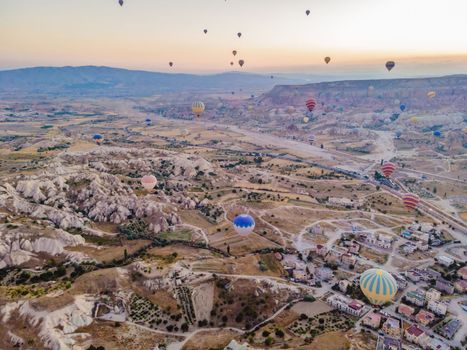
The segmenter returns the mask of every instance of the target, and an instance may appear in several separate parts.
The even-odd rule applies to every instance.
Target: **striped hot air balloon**
[[[200,101],[197,101],[192,104],[192,112],[198,117],[200,117],[203,112],[205,111],[205,107],[204,103]]]
[[[396,280],[394,278],[391,274],[384,270],[375,268],[373,268],[365,271],[360,277],[359,283],[361,289],[363,293],[373,305],[381,305],[386,303],[392,301],[398,289]]]
[[[315,108],[316,104],[316,100],[313,98],[311,98],[306,101],[306,107],[308,108],[309,112],[312,112]]]
[[[233,222],[233,225],[236,232],[240,235],[244,236],[249,234],[253,231],[255,227],[255,223],[254,218],[247,214],[241,214],[237,216],[236,216]]]
[[[402,200],[405,207],[410,210],[415,210],[418,205],[420,201],[420,199],[418,195],[411,193],[407,193],[403,196]]]
[[[384,176],[388,178],[389,177],[393,174],[396,168],[396,165],[390,162],[386,162],[382,165],[381,169]]]

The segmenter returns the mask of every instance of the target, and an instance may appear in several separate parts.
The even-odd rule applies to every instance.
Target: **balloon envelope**
[[[436,93],[435,91],[431,91],[427,93],[427,97],[431,99],[435,97],[436,97]]]
[[[205,106],[203,102],[199,101],[197,101],[192,104],[192,112],[199,117],[205,110]]]
[[[418,195],[411,193],[406,193],[405,195],[404,193],[402,200],[405,207],[410,210],[414,210],[418,205],[420,201],[420,199]]]
[[[359,281],[360,287],[363,293],[373,305],[381,305],[392,301],[398,290],[397,283],[392,275],[386,271],[378,268],[373,268],[363,272],[361,276]]]
[[[235,57],[237,53],[237,51],[235,50],[233,50],[232,53]]]
[[[405,111],[406,107],[406,105],[404,104],[400,104],[400,109],[401,111]]]
[[[435,130],[434,132],[433,130],[433,134],[435,137],[439,137],[438,138],[442,136],[442,132],[439,130]]]
[[[312,12],[310,10],[306,10],[306,14],[307,16]]]
[[[325,59],[324,59],[326,64],[328,64],[330,62],[331,58],[329,57],[325,57]]]
[[[243,66],[245,62],[243,59],[239,60],[238,62],[240,66],[240,67],[244,67]]]
[[[157,183],[157,180],[155,176],[151,175],[146,175],[142,177],[141,182],[142,186],[148,191],[153,190]]]
[[[393,61],[387,61],[385,67],[386,65],[387,70],[390,71],[394,68],[395,64],[395,62]]]
[[[385,162],[381,168],[382,172],[383,173],[385,177],[390,177],[394,172],[396,168],[396,165],[390,162]]]
[[[243,236],[249,234],[253,231],[255,227],[255,223],[254,218],[247,214],[241,214],[234,218],[233,225],[235,230],[238,234]]]
[[[316,100],[313,98],[311,98],[306,101],[306,106],[311,113],[315,108],[316,106]]]

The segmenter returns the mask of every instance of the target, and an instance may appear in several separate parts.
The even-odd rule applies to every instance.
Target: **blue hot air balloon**
[[[433,130],[433,135],[438,138],[442,137],[442,132],[439,130],[435,130],[434,132]]]
[[[395,135],[398,140],[399,138],[400,140],[401,134],[402,136],[402,131],[398,130],[395,132]]]
[[[405,111],[406,107],[406,105],[402,103],[400,105],[400,109],[402,112]]]
[[[236,216],[233,222],[233,225],[236,232],[240,235],[246,235],[250,234],[253,230],[255,226],[255,223],[254,218],[247,214],[239,214],[241,215]]]
[[[396,294],[398,289],[396,281],[392,275],[386,271],[378,268],[373,268],[365,271],[360,277],[360,287],[363,293],[373,305],[381,305],[387,302],[391,302]]]
[[[146,125],[149,126],[153,123],[152,122],[150,118],[146,118],[145,121]]]
[[[103,141],[103,136],[100,134],[96,134],[93,136],[93,140],[97,143],[96,144],[100,145]]]

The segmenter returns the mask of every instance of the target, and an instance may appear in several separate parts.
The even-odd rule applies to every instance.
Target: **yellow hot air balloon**
[[[254,105],[248,105],[247,109],[249,110],[247,111],[252,111],[254,107],[252,106]]]
[[[410,120],[413,124],[417,124],[418,122],[418,117],[414,116],[410,118]]]
[[[427,93],[427,97],[430,99],[434,98],[435,96],[436,98],[436,92],[434,91],[430,91]]]
[[[306,115],[303,119],[303,121],[305,124],[309,122],[309,117],[306,117]]]
[[[200,101],[197,101],[192,104],[192,112],[198,117],[200,117],[203,112],[205,111],[205,107],[204,103]]]
[[[363,293],[373,305],[381,305],[392,301],[398,290],[397,283],[393,276],[386,271],[378,268],[373,268],[365,271],[360,277],[359,283],[361,289]]]

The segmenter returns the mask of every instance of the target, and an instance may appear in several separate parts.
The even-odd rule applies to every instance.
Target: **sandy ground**
[[[214,285],[213,281],[208,283],[204,283],[198,286],[193,289],[192,299],[197,320],[210,320],[210,313],[212,309],[214,297]]]

